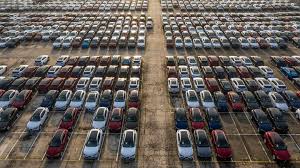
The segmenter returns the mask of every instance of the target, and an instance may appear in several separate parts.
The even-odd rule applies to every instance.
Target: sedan
[[[185,97],[186,103],[189,108],[195,108],[200,107],[199,100],[199,99],[197,95],[196,91],[192,90],[187,90],[189,91],[185,92]]]
[[[65,112],[60,122],[59,127],[61,129],[67,129],[68,131],[72,131],[75,126],[76,123],[79,116],[79,110],[76,108],[68,108]]]
[[[285,119],[283,114],[279,109],[275,108],[268,108],[267,111],[268,115],[271,120],[271,121],[274,126],[276,132],[281,133],[287,133],[289,130],[289,128],[286,120]]]
[[[294,92],[290,90],[286,90],[282,92],[282,96],[284,97],[287,102],[289,107],[294,111],[295,111],[300,108],[300,99],[295,92]]]
[[[265,143],[267,147],[270,151],[272,155],[272,159],[275,160],[282,161],[286,161],[290,160],[291,156],[289,153],[289,152],[285,143],[278,133],[271,131],[264,133],[264,143]]]
[[[125,160],[133,160],[137,157],[136,156],[138,141],[138,135],[136,130],[128,129],[123,132],[121,143],[121,147],[120,154],[122,159]]]
[[[277,92],[270,92],[269,95],[270,99],[271,97],[271,101],[273,105],[273,106],[285,112],[287,112],[289,109],[289,105],[288,107],[287,103],[283,97]]]
[[[186,115],[186,110],[183,108],[177,108],[176,107],[174,116],[175,124],[176,129],[187,129],[188,127],[188,121]]]
[[[40,107],[36,109],[33,113],[33,114],[30,119],[28,123],[27,124],[27,130],[30,132],[36,131],[40,131],[42,127],[45,123],[45,122],[47,119],[49,111],[49,109],[44,107]]]
[[[191,121],[191,125],[192,129],[203,129],[205,127],[205,123],[203,115],[199,108],[191,108],[189,111],[189,120]]]
[[[222,159],[226,159],[224,160],[231,159],[232,155],[232,150],[229,142],[224,132],[225,131],[219,130],[213,130],[211,134],[212,134],[212,142],[214,146],[217,157],[217,158]]]
[[[260,108],[259,104],[256,99],[253,93],[249,91],[245,91],[241,93],[242,97],[244,101],[244,103],[247,108],[247,110],[259,109]]]
[[[109,119],[108,127],[110,132],[120,132],[122,127],[123,121],[123,110],[120,108],[113,108],[110,116]]]
[[[46,153],[47,158],[51,159],[52,158],[58,158],[62,156],[62,154],[64,151],[68,142],[69,138],[68,134],[68,130],[64,129],[58,129],[54,134],[54,135],[51,140],[48,146]]]
[[[188,130],[184,129],[179,129],[178,131],[177,129],[176,135],[177,145],[178,155],[180,160],[192,160],[193,158],[193,152],[192,141],[191,136]]]
[[[83,150],[83,153],[84,159],[96,159],[100,156],[100,152],[102,147],[102,143],[104,136],[103,131],[100,129],[91,129],[88,133],[86,138],[85,143]]]
[[[205,115],[206,121],[208,125],[208,129],[211,131],[212,130],[218,129],[222,129],[222,125],[219,113],[217,111],[215,108],[209,108],[205,110]]]
[[[132,129],[136,130],[138,129],[138,125],[139,119],[138,121],[139,116],[139,112],[137,108],[129,108],[127,111],[127,115],[125,121],[125,125],[124,125],[126,129]]]
[[[194,131],[194,139],[196,147],[197,152],[197,156],[200,158],[211,158],[212,154],[212,150],[210,144],[208,136],[205,131],[206,130],[201,129],[197,129],[195,130]]]
[[[253,122],[254,122],[257,127],[259,133],[264,132],[271,131],[273,128],[271,121],[270,121],[265,113],[265,112],[260,109],[254,109],[251,114],[252,114],[251,118]]]
[[[49,90],[43,99],[41,104],[40,105],[41,107],[45,107],[49,109],[50,110],[52,109],[55,103],[57,97],[59,93],[59,91],[55,90],[50,90],[50,92]]]
[[[72,91],[68,90],[64,90],[62,91],[61,91],[57,98],[54,106],[55,108],[55,110],[59,110],[63,111],[66,110],[69,105],[69,104],[71,101],[72,95]]]
[[[73,96],[70,103],[69,107],[73,107],[75,108],[82,109],[85,101],[86,96],[86,92],[82,90],[77,90],[73,95]]]
[[[108,108],[104,107],[98,107],[94,114],[92,123],[92,127],[95,128],[100,129],[104,131],[105,131],[108,119],[109,113],[109,112]]]
[[[1,109],[0,114],[0,131],[8,131],[19,116],[18,110],[15,108],[7,108],[4,110]]]
[[[5,108],[6,108],[11,105],[11,104],[15,99],[19,92],[16,90],[9,90],[7,91],[1,96],[0,101],[0,107],[4,109]]]
[[[19,109],[23,109],[31,100],[33,95],[32,90],[22,90],[15,98],[11,104],[14,107]]]
[[[85,105],[85,109],[89,112],[89,111],[93,111],[97,109],[98,104],[100,95],[98,91],[91,91],[93,92],[89,92],[86,99]]]

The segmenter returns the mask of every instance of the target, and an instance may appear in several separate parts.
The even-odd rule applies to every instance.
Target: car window
[[[65,122],[71,121],[72,119],[72,114],[73,113],[69,112],[64,115],[62,120]]]
[[[9,121],[9,115],[3,113],[3,112],[1,113],[0,114],[0,122],[5,122]]]

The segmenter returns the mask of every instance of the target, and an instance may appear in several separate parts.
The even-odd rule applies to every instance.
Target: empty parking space
[[[77,124],[75,128],[75,130],[76,132],[85,133],[92,128],[92,125],[93,113],[84,111],[81,111],[80,114],[80,118],[78,118]]]
[[[63,116],[64,112],[62,111],[50,111],[48,114],[48,120],[43,127],[42,131],[43,130],[45,132],[55,132],[59,126],[59,124]]]
[[[264,147],[264,143],[261,140],[259,136],[255,135],[242,135],[240,136],[244,139],[244,143],[250,156],[252,161],[259,161],[266,162],[270,161],[269,155],[268,154]]]
[[[53,135],[53,133],[40,132],[42,133],[40,135],[32,147],[31,151],[30,152],[27,157],[29,159],[44,159],[45,155],[46,152],[48,147],[48,143],[49,143]]]
[[[245,113],[243,112],[239,112],[235,113],[232,113],[231,116],[236,124],[236,127],[240,130],[238,131],[242,134],[254,134],[255,132],[250,122],[247,118]]]
[[[64,159],[69,160],[78,160],[82,154],[82,148],[84,147],[84,143],[86,138],[86,134],[73,133],[72,138],[71,138],[67,148],[64,155]]]
[[[299,138],[299,136],[294,136],[292,137],[288,135],[283,135],[282,138],[283,138],[285,143],[286,143],[289,153],[290,151],[291,156],[291,160],[294,161],[299,161],[300,159],[300,152],[299,145],[292,139],[295,138]]]
[[[231,158],[235,161],[250,161],[251,158],[250,157],[247,150],[246,150],[240,135],[227,135],[228,139],[232,146],[233,154],[233,158]]]
[[[231,114],[225,113],[221,113],[223,114],[220,114],[223,126],[224,129],[226,133],[231,134],[238,134],[238,131],[235,125],[233,120],[232,119]]]
[[[116,160],[118,156],[119,152],[118,154],[120,139],[120,134],[108,133],[105,138],[106,138],[104,143],[103,146],[101,154],[100,163],[103,159],[103,161],[108,160]]]
[[[22,135],[22,133],[13,133],[15,134],[10,133],[12,134],[7,134],[4,140],[1,142],[0,147],[0,157],[1,159],[5,159],[8,155],[13,149],[15,145],[18,141],[19,139]]]
[[[295,117],[293,112],[290,113],[285,115],[285,117],[287,121],[289,128],[289,132],[292,134],[300,134],[300,132],[299,128],[300,124],[299,122]]]

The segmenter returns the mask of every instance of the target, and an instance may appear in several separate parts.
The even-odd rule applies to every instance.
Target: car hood
[[[199,156],[202,157],[211,157],[212,153],[212,151],[210,147],[197,147],[197,151]]]
[[[125,127],[128,129],[136,129],[138,125],[137,122],[127,122]]]
[[[274,151],[275,155],[276,155],[278,160],[290,160],[290,155],[288,151],[286,150],[276,150],[278,151]]]
[[[90,147],[85,146],[84,150],[83,151],[84,154],[87,155],[94,155],[98,153],[100,146]]]
[[[0,101],[0,107],[5,107],[9,105],[9,101]]]
[[[225,158],[228,158],[232,156],[232,150],[229,148],[216,148],[216,149],[218,156]]]
[[[192,147],[178,147],[178,150],[179,154],[185,157],[189,157],[189,156],[193,155],[193,151]]]
[[[134,155],[136,151],[136,148],[134,147],[122,147],[121,150],[121,155],[124,156],[128,157]]]
[[[92,128],[104,129],[106,125],[106,122],[104,121],[93,121],[92,126],[94,127]]]
[[[30,129],[38,128],[40,126],[41,122],[39,121],[35,122],[29,121],[27,124],[27,128]]]

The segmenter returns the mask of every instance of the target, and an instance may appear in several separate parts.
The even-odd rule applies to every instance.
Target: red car
[[[59,71],[57,75],[59,77],[66,78],[70,76],[73,68],[73,66],[67,65],[63,67],[59,70]]]
[[[192,129],[196,130],[194,129],[203,129],[205,127],[205,123],[203,115],[199,108],[191,108],[190,111],[189,120],[190,118]]]
[[[0,90],[0,98],[5,92],[5,90],[1,89]]]
[[[99,65],[101,66],[105,66],[110,65],[111,61],[111,57],[109,56],[102,56],[100,59]]]
[[[39,93],[44,94],[42,93],[47,93],[49,91],[49,87],[54,79],[55,78],[45,78],[43,79],[42,79],[38,86],[38,89],[37,89]]]
[[[68,108],[65,112],[62,119],[61,120],[59,127],[61,129],[66,129],[70,131],[74,128],[75,125],[79,115],[79,110],[76,108]]]
[[[113,132],[120,132],[122,127],[123,117],[123,112],[121,108],[114,108],[111,113],[109,120],[109,122],[108,126],[110,131]]]
[[[74,89],[76,86],[79,79],[77,78],[68,78],[67,81],[66,79],[62,88],[62,90],[70,90],[74,91]]]
[[[32,98],[32,90],[22,90],[16,97],[12,103],[12,106],[19,109],[23,109],[30,101]]]
[[[243,78],[251,78],[251,75],[249,71],[247,70],[249,69],[244,66],[239,66],[238,68],[237,66],[237,71],[240,77]]]
[[[232,109],[232,111],[243,111],[244,109],[244,105],[242,100],[238,93],[231,91],[227,93],[228,99],[228,101]]]
[[[51,90],[61,90],[64,84],[65,80],[65,78],[62,78],[58,77],[54,79],[51,83],[51,84],[48,89]]]
[[[170,77],[177,78],[178,76],[178,74],[175,66],[169,66],[168,69],[167,73],[168,71],[168,78],[172,78]]]
[[[128,98],[128,108],[129,108],[133,107],[138,108],[140,107],[140,103],[139,94],[138,90],[133,90],[131,91],[130,92]]]
[[[288,56],[283,56],[285,63],[290,67],[295,66],[299,66],[300,64],[298,60],[296,58]]]
[[[212,142],[214,146],[215,150],[216,155],[217,153],[217,158],[222,159],[230,159],[232,156],[232,150],[228,140],[223,130],[213,130],[211,134],[212,134]]]
[[[207,56],[209,63],[210,66],[219,66],[219,60],[217,56],[209,55],[211,56]]]
[[[50,142],[47,150],[46,153],[47,158],[51,159],[52,158],[57,158],[61,157],[62,153],[65,149],[68,141],[69,139],[68,134],[68,130],[64,129],[58,129],[54,134],[54,135]]]
[[[213,92],[217,91],[221,91],[220,90],[217,80],[214,78],[205,78],[205,83],[207,87],[208,90],[213,93]]]
[[[282,161],[286,161],[290,160],[291,155],[289,153],[287,149],[287,147],[285,143],[278,133],[273,131],[269,131],[264,134],[264,141],[267,147],[271,152],[272,154],[272,158],[275,160]]]
[[[24,71],[22,75],[24,77],[29,77],[27,78],[33,77],[36,72],[38,68],[38,66],[30,66],[28,67],[24,70]]]
[[[69,59],[66,64],[67,65],[76,66],[78,62],[79,58],[79,56],[72,56],[70,57],[69,58]]]
[[[103,82],[102,86],[102,90],[106,90],[107,89],[112,90],[113,88],[114,81],[114,77],[106,77],[104,81]]]

